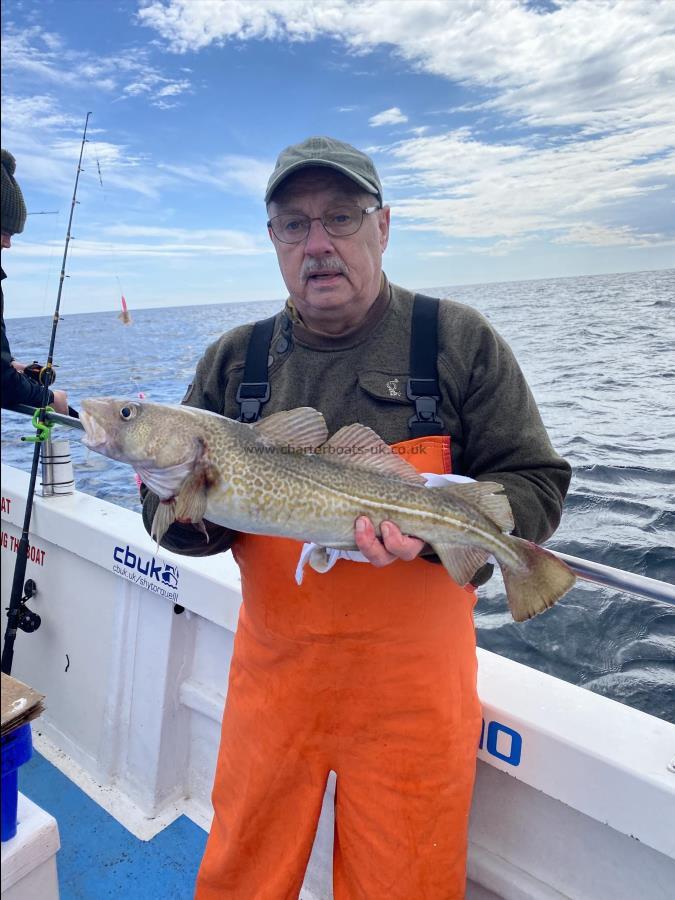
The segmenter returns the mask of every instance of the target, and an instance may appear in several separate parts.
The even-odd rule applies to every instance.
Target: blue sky
[[[320,0],[3,0],[2,145],[16,155],[18,176],[30,214],[25,231],[4,255],[8,315],[47,314],[54,302],[85,112],[92,110],[62,310],[76,312],[119,308],[120,287],[133,308],[284,297],[284,289],[265,227],[264,187],[279,150],[312,134],[332,134],[372,153],[392,209],[392,235],[384,266],[391,279],[412,288],[671,267],[675,258],[675,2],[654,0]]]

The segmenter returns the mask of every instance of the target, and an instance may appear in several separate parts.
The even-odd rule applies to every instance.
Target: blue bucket
[[[18,768],[32,757],[32,737],[30,724],[26,724],[17,728],[1,738],[1,783],[2,793],[1,816],[1,837],[2,843],[15,837],[17,830],[18,772]]]

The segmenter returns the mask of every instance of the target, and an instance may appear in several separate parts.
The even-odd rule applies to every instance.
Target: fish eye
[[[129,420],[135,417],[138,411],[136,405],[126,405],[120,409],[120,416],[122,419]]]

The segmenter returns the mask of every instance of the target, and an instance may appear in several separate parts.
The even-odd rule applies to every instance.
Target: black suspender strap
[[[437,374],[438,330],[438,300],[417,293],[414,299],[411,328],[410,363],[410,377],[407,382],[406,395],[415,404],[415,414],[407,421],[412,438],[441,434],[443,430],[443,423],[437,414],[440,392]],[[236,400],[240,407],[239,421],[253,423],[259,419],[262,406],[270,398],[270,386],[268,378],[268,359],[276,317],[274,316],[254,324],[248,344],[243,377],[237,392]]]
[[[414,297],[411,328],[410,363],[410,377],[407,383],[406,395],[415,404],[415,413],[408,421],[408,427],[413,438],[442,434],[443,424],[437,413],[440,396],[437,369],[438,339],[438,318],[439,300],[419,294]]]
[[[254,423],[260,417],[261,407],[270,398],[270,386],[268,378],[268,360],[276,316],[255,323],[248,344],[243,377],[237,392],[236,400],[240,407],[239,421],[247,423]]]

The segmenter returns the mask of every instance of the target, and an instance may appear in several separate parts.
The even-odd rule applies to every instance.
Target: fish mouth
[[[108,436],[105,430],[90,412],[89,413],[81,409],[80,414],[80,420],[84,426],[85,434],[82,442],[88,449],[99,450],[107,446],[108,440]]]

